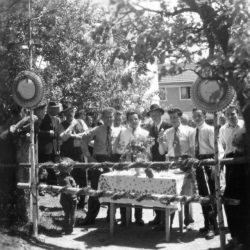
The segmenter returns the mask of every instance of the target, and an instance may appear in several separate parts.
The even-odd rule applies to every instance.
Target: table
[[[186,174],[178,170],[171,170],[158,172],[154,172],[154,178],[148,178],[142,169],[139,174],[138,171],[139,170],[131,169],[127,171],[115,171],[103,174],[101,176],[99,180],[99,190],[119,192],[131,192],[137,196],[144,194],[153,194],[156,196],[169,195],[173,195],[188,194],[192,188],[187,183],[186,178]],[[158,200],[148,200],[146,199],[139,202],[135,199],[131,198],[122,198],[115,200],[111,199],[111,197],[101,197],[100,200],[101,203],[110,203],[110,232],[113,236],[114,229],[114,225],[115,207],[118,203],[120,205],[122,204],[154,208],[165,210],[166,216],[165,215],[166,233],[166,240],[169,241],[170,235],[170,217],[171,211],[178,209],[178,203],[174,202],[167,206],[163,204]],[[182,205],[179,210],[179,220],[181,232],[183,228],[182,225],[182,215],[183,217]],[[130,212],[126,211],[127,217]]]

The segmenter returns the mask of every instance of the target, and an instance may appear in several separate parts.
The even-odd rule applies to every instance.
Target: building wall
[[[191,112],[194,106],[193,107],[193,103],[191,99],[183,100],[180,99],[180,86],[172,87],[163,86],[167,88],[166,95],[166,100],[161,100],[160,103],[163,108],[165,108],[171,105],[175,107],[176,107],[180,108],[183,112],[187,112],[187,113]]]

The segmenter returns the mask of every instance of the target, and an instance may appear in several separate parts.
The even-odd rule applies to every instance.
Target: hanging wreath
[[[230,86],[227,84],[214,80],[215,81],[200,79],[202,78],[198,78],[191,88],[191,97],[193,102],[196,107],[205,111],[208,112],[212,113],[216,112],[223,111],[235,100],[236,96],[235,92],[232,86]]]
[[[14,81],[14,83],[12,87],[13,98],[15,102],[19,105],[24,108],[33,108],[37,106],[39,104],[43,97],[44,93],[44,81],[41,76],[37,75],[35,72],[31,71],[21,71],[17,76]]]

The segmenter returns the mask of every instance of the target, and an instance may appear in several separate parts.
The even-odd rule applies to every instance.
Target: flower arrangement
[[[121,159],[123,161],[129,161],[136,162],[145,161],[149,159],[150,159],[150,148],[154,143],[154,138],[150,137],[147,138],[143,137],[136,137],[138,138],[133,138],[128,144],[125,149],[125,151],[122,156]]]

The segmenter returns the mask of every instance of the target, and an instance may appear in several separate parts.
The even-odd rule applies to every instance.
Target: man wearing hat
[[[164,110],[157,104],[152,104],[148,113],[148,114],[151,118],[153,122],[149,130],[149,136],[154,138],[155,139],[155,143],[154,144],[151,148],[152,161],[166,161],[165,155],[161,155],[158,150],[159,146],[158,140],[159,134],[159,132],[162,132],[171,127],[171,125],[162,120],[162,115],[164,114]],[[164,218],[164,213],[159,210],[155,210],[156,215],[154,219],[148,223],[150,224],[148,225],[156,225],[160,223],[161,222],[161,218]]]
[[[78,138],[79,135],[88,130],[88,127],[82,119],[75,119],[76,108],[70,103],[63,104],[63,108],[64,108],[62,112],[66,118],[60,125],[60,137],[62,141],[61,150],[61,156],[65,157],[69,157],[75,161],[79,161],[80,162],[84,161],[83,155],[82,142],[80,138]],[[82,169],[76,168],[72,170],[72,175],[76,182],[79,187],[83,187],[86,186],[86,171]],[[85,201],[85,197],[82,195],[78,204],[78,208],[83,208]]]
[[[54,102],[49,102],[49,103],[47,107],[47,113],[42,120],[40,125],[39,127],[38,140],[39,162],[55,161],[57,155],[58,157],[59,154],[59,137],[60,119],[54,115],[56,114],[50,111],[54,108],[55,104]]]
[[[50,161],[55,162],[58,157],[60,152],[59,141],[59,136],[60,120],[53,111],[56,105],[59,106],[55,102],[51,101],[47,104],[47,112],[42,120],[35,125],[35,127],[38,127],[38,161],[41,163]],[[45,173],[39,173],[40,177],[44,176],[44,180],[49,184],[56,185],[57,181],[55,173],[53,169],[47,169]],[[46,105],[43,105],[43,111],[44,113],[46,110]],[[35,111],[35,114],[42,111],[37,110],[39,111]],[[42,195],[42,193],[39,194]]]

